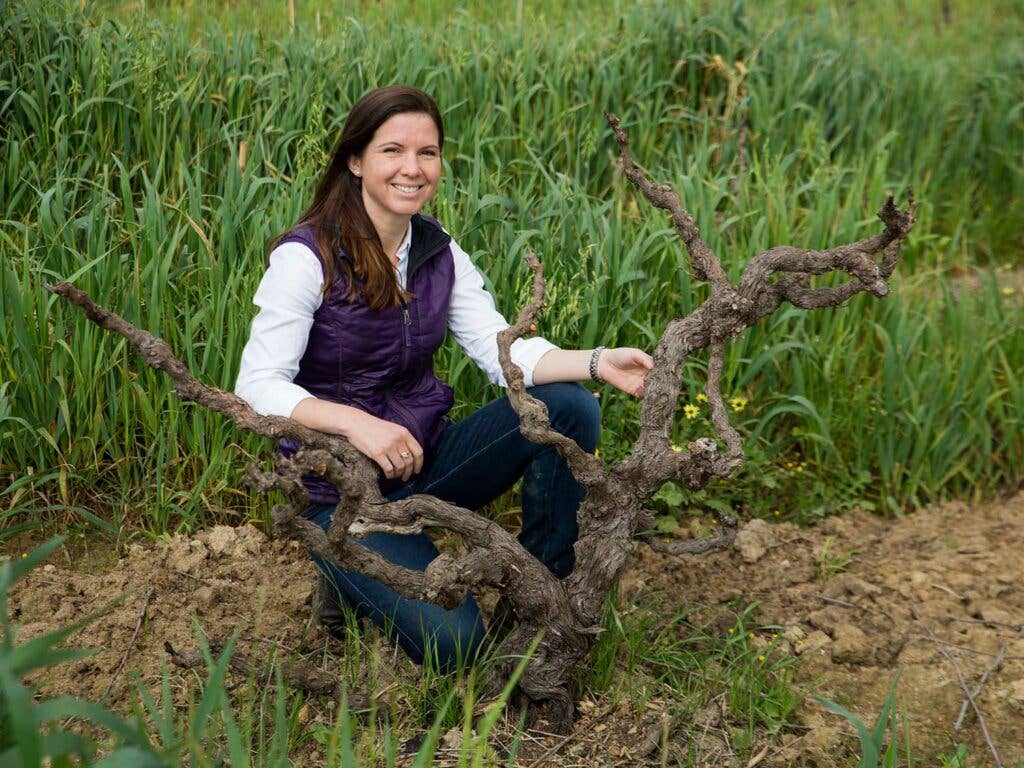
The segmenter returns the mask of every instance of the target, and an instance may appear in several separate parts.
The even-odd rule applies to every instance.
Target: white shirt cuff
[[[541,358],[548,352],[559,347],[542,337],[519,338],[510,346],[510,356],[512,361],[523,371],[525,387],[533,386],[533,373]],[[503,371],[501,377],[503,387],[505,384]]]

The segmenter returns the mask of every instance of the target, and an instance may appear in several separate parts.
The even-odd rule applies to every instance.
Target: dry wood
[[[959,713],[954,725],[954,731],[958,731],[961,729],[968,710],[972,703],[972,699],[976,700],[981,692],[990,675],[999,668],[1003,661],[1005,656],[1006,646],[1005,642],[1001,640],[998,654],[990,666],[986,668],[970,695],[964,699]]]
[[[243,676],[273,680],[278,669],[284,681],[290,686],[312,695],[340,698],[343,692],[342,681],[335,675],[303,662],[298,661],[275,664],[263,661],[257,662],[245,653],[234,650],[229,661],[229,668]],[[164,642],[164,649],[174,665],[184,669],[202,669],[206,667],[206,660],[201,652],[179,652],[168,642]],[[357,692],[345,692],[345,697],[350,710],[370,709],[376,698]],[[211,653],[221,654],[226,646],[221,641],[210,641],[209,646]]]
[[[713,551],[727,548],[732,544],[738,530],[738,520],[730,516],[722,516],[713,533],[708,536],[673,542],[664,542],[655,538],[644,539],[651,548],[663,554],[676,555],[698,555]]]
[[[610,468],[551,427],[545,407],[526,390],[521,372],[511,363],[509,348],[516,339],[536,328],[536,316],[544,306],[545,286],[541,264],[532,253],[526,258],[534,274],[532,299],[509,328],[498,335],[499,356],[523,435],[536,442],[550,444],[561,454],[586,493],[578,513],[579,531],[575,570],[559,582],[504,529],[472,512],[425,495],[390,503],[380,494],[375,466],[343,438],[313,431],[285,418],[259,416],[238,397],[197,381],[166,343],[96,305],[90,297],[66,282],[47,288],[84,310],[90,320],[125,337],[148,365],[168,373],[176,395],[228,416],[240,428],[274,439],[291,438],[305,447],[271,472],[247,467],[247,482],[260,492],[280,491],[287,500],[272,509],[275,534],[295,538],[313,552],[345,569],[360,572],[387,585],[403,596],[455,607],[470,592],[486,586],[499,588],[517,622],[502,646],[508,659],[523,655],[539,632],[544,634],[519,682],[519,693],[544,710],[556,729],[568,729],[575,708],[572,681],[599,634],[603,603],[624,569],[635,538],[649,528],[650,516],[643,504],[669,480],[697,490],[716,477],[729,477],[742,462],[742,440],[730,423],[719,387],[726,344],[785,303],[807,309],[838,306],[862,290],[884,298],[903,242],[914,224],[915,206],[911,195],[906,211],[896,208],[891,196],[879,211],[883,232],[863,240],[818,251],[779,246],[753,257],[733,286],[719,260],[700,235],[696,222],[670,187],[655,185],[634,163],[619,119],[606,115],[619,145],[625,177],[656,207],[668,210],[696,277],[710,281],[711,296],[689,315],[669,321],[654,353],[654,367],[646,376],[639,434],[631,456]],[[440,556],[423,573],[395,566],[356,539],[371,532],[414,533],[428,526],[446,529],[462,538],[462,553]],[[686,360],[707,347],[709,351],[707,393],[715,435],[694,440],[680,453],[669,445]],[[305,474],[323,474],[341,494],[327,532],[299,516],[308,499],[299,479]],[[850,278],[834,286],[812,287],[810,276],[843,271]],[[726,531],[697,548],[729,547],[732,539]],[[509,660],[494,678],[498,686],[514,667]],[[667,551],[688,551],[696,545],[652,545]]]
[[[940,654],[949,662],[953,669],[961,689],[975,714],[984,739],[992,754],[996,768],[1003,768],[1003,764],[989,733],[983,714],[975,698],[968,686],[959,665],[953,657],[943,646],[927,623],[914,611],[914,615],[922,626]]]

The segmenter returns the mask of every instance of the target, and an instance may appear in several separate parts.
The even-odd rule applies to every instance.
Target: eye
[[[437,150],[429,149],[428,150],[424,150],[420,153],[429,157],[436,157],[438,154]]]
[[[393,154],[398,152],[398,149],[395,147],[388,147],[383,150],[384,153],[389,154]]]

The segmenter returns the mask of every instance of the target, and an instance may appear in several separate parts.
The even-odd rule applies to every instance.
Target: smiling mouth
[[[411,194],[419,191],[422,187],[422,185],[408,185],[392,184],[393,187],[402,192]]]

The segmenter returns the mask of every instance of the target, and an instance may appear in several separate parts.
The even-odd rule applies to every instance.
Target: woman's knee
[[[561,382],[537,386],[530,389],[530,393],[542,401],[547,406],[550,422],[558,431],[571,437],[586,450],[592,451],[596,448],[600,434],[601,424],[600,408],[597,399],[591,391],[578,383]]]

